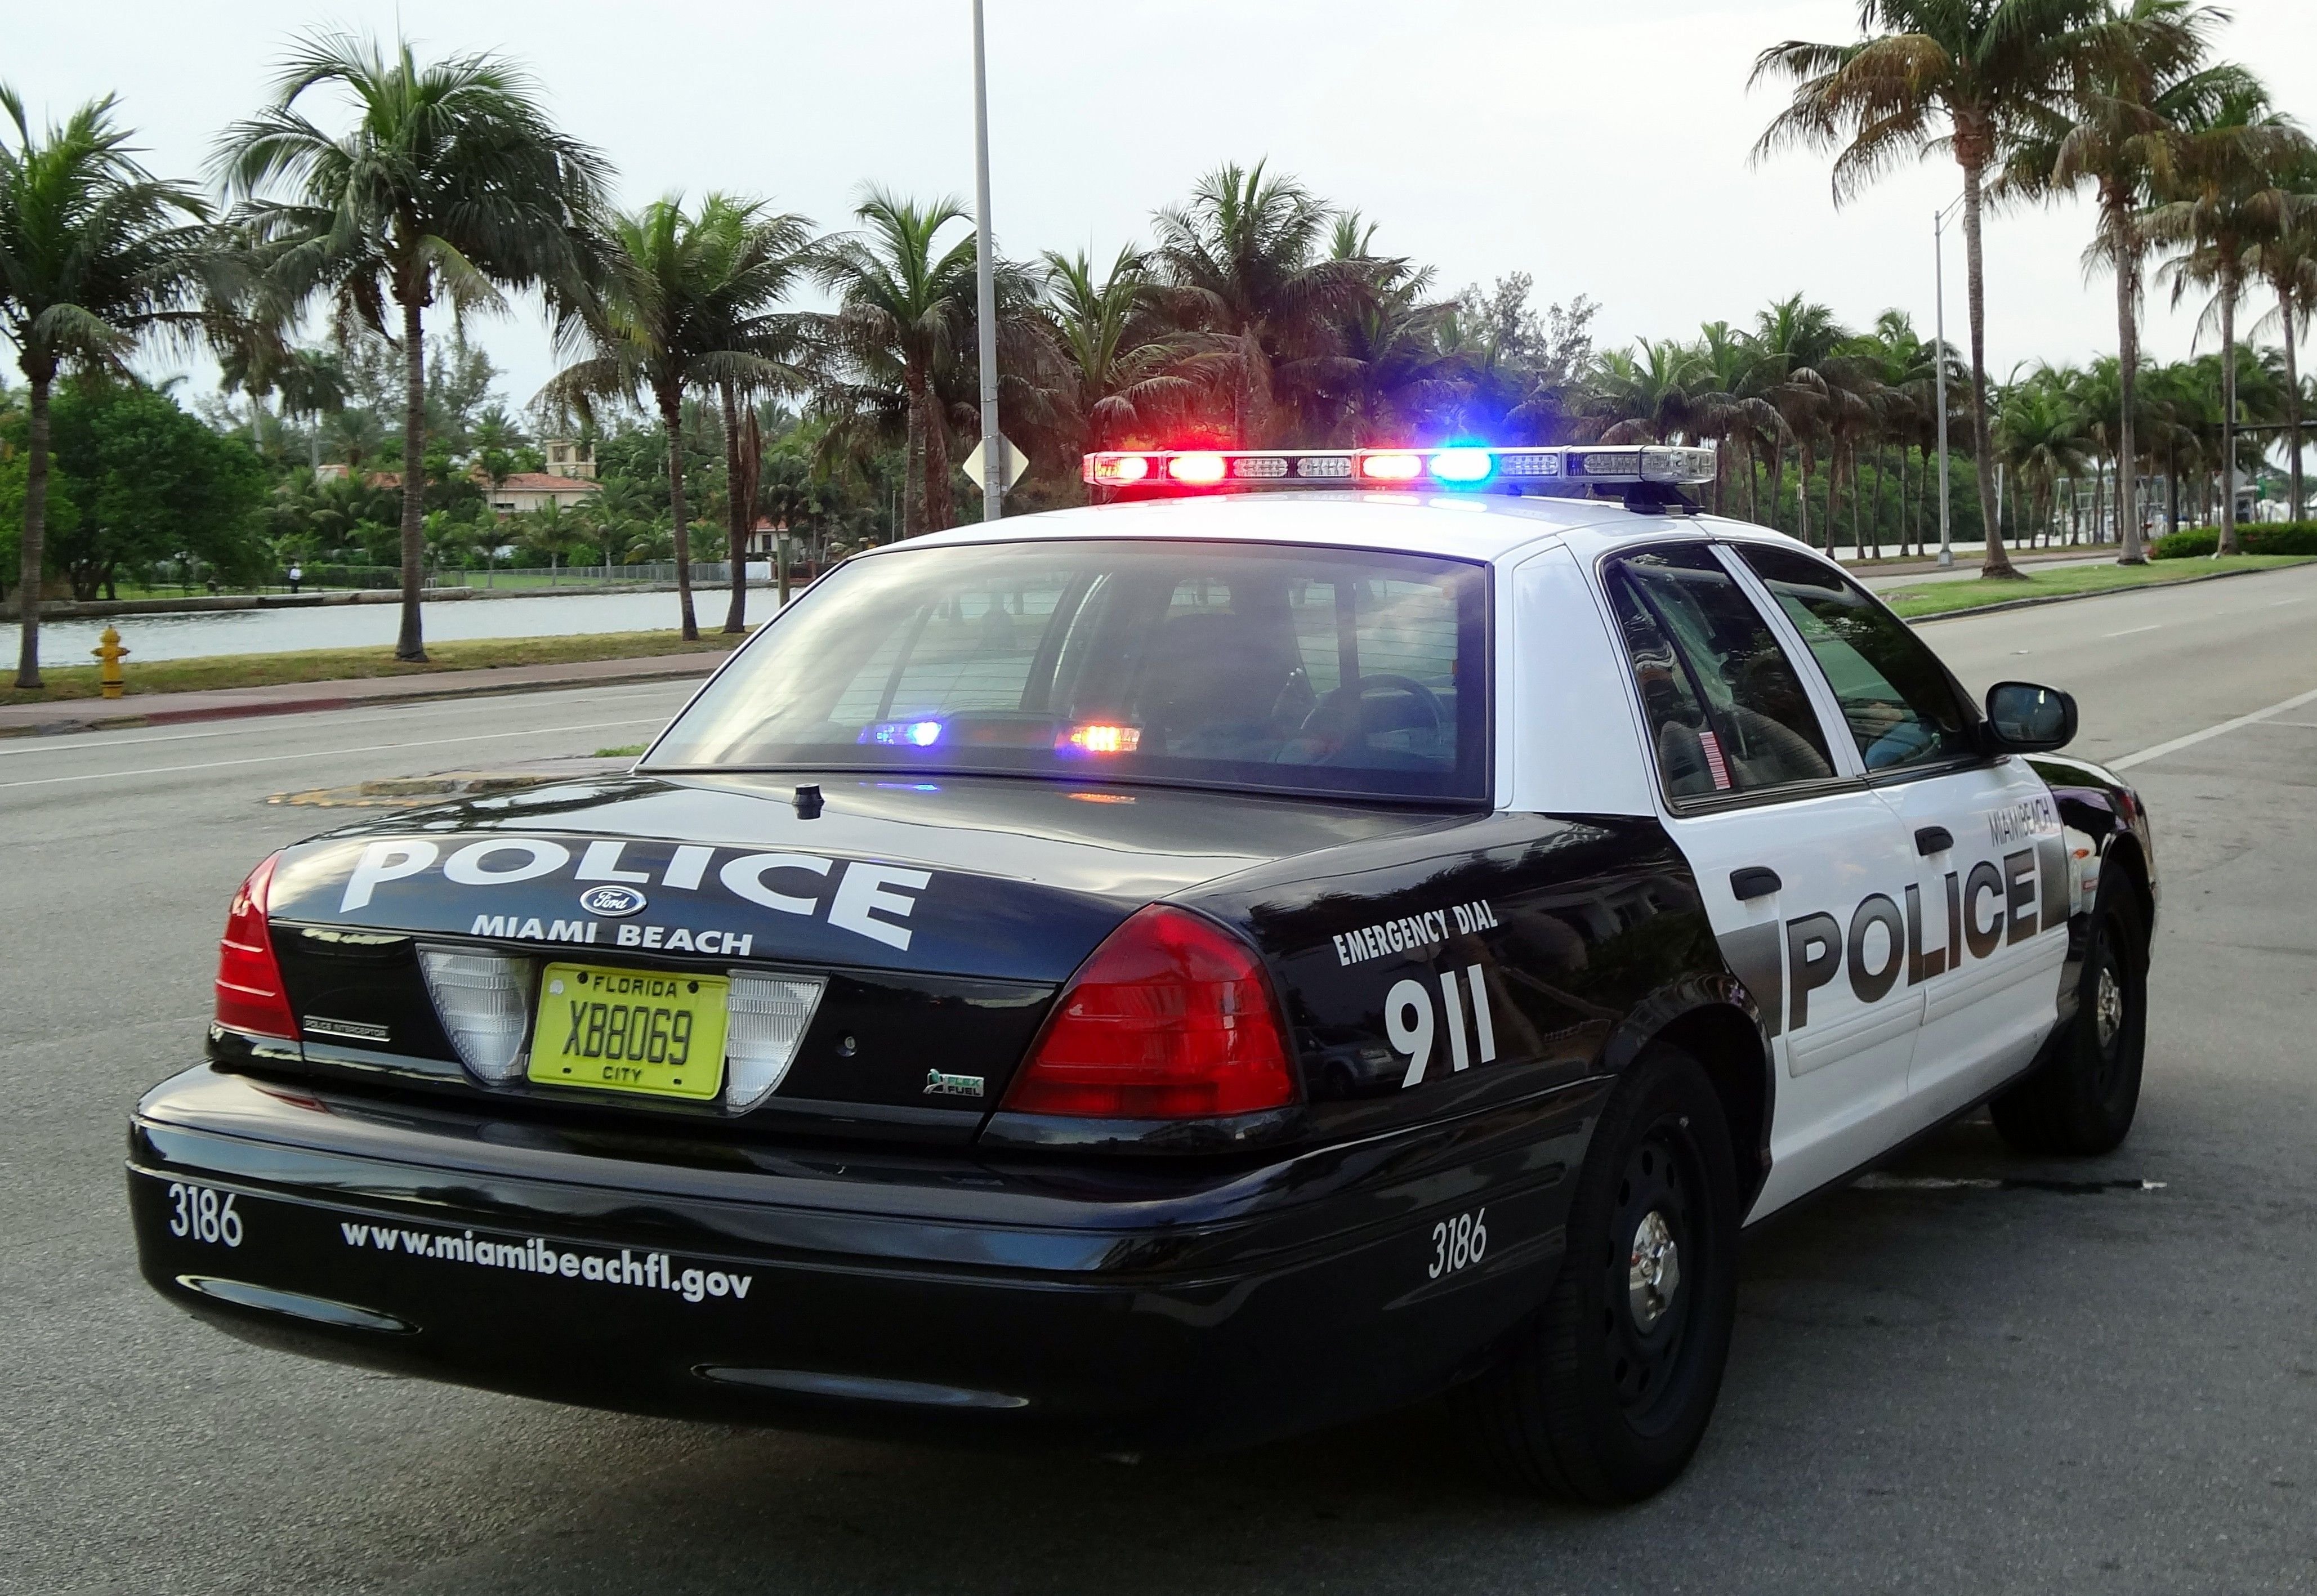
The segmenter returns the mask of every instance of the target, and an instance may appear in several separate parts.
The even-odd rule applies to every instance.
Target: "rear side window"
[[[1791,662],[1753,603],[1706,548],[1697,545],[1633,555],[1612,561],[1606,575],[1609,595],[1628,649],[1666,791],[1676,801],[1749,793],[1829,779],[1834,772],[1820,726]]]
[[[1158,780],[1272,790],[1480,801],[1487,797],[1486,581],[1483,566],[1421,556],[1327,548],[1115,539],[931,548],[867,557],[835,571],[747,648],[667,732],[647,768],[808,769]]]
[[[1969,717],[1945,669],[1919,638],[1844,576],[1803,556],[1778,548],[1740,545],[1736,551],[1764,582],[1803,639],[1831,686],[1869,773],[1969,758],[1974,752]]]

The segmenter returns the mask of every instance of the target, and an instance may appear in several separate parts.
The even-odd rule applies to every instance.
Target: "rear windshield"
[[[652,749],[645,768],[790,769],[1042,775],[1430,799],[1485,799],[1485,584],[1480,566],[1409,555],[1190,542],[1104,540],[929,548],[870,556],[837,568],[755,638]]]

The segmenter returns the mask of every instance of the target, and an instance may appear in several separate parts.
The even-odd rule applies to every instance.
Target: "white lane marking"
[[[2172,753],[2317,700],[2317,690],[2312,690],[2255,711],[2109,762],[2109,768],[2120,771]]]
[[[230,724],[200,731],[103,734],[78,734],[0,741],[0,758],[146,745],[152,744],[302,730],[302,717],[314,714],[334,714],[333,727],[361,727],[389,721],[412,710],[428,710],[444,717],[504,712],[506,699],[533,694],[489,694],[488,702],[470,705],[451,705],[440,700],[415,700],[370,714],[326,709],[293,711],[289,714],[230,718]],[[591,696],[591,701],[646,697],[658,689],[644,684],[613,688]]]
[[[541,736],[554,733],[658,724],[657,718],[527,728],[520,731],[478,734],[453,737],[415,740],[131,770],[97,771],[62,776],[0,782],[0,789],[183,772],[265,763],[318,759],[360,753],[426,747],[477,741],[505,741],[511,737]]]
[[[2277,607],[2305,602],[2309,596],[2304,594],[2296,597],[2275,601],[2267,607]]]
[[[2153,623],[2149,625],[2107,633],[2104,637],[2111,638],[2137,634],[2161,629],[2163,623]]]

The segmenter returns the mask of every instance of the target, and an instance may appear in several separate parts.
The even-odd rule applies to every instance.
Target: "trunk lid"
[[[485,1091],[468,1077],[420,963],[421,950],[461,950],[516,960],[531,1010],[550,962],[693,976],[758,972],[826,983],[778,1090],[742,1119],[712,1103],[534,1084],[519,1074],[491,1094],[857,1135],[965,1140],[996,1105],[1061,985],[1109,932],[1142,905],[1290,856],[1457,823],[1457,815],[1252,795],[982,778],[908,781],[823,776],[819,815],[801,813],[795,776],[616,777],[490,797],[367,823],[291,848],[276,869],[271,906],[275,945],[311,1065],[423,1077],[447,1090]]]

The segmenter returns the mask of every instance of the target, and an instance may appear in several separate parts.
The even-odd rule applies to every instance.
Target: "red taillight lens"
[[[271,880],[280,855],[276,853],[256,866],[233,896],[221,944],[216,984],[215,1019],[217,1025],[242,1032],[297,1040],[299,1032],[270,939],[266,915]]]
[[[1296,1087],[1270,985],[1254,950],[1221,928],[1183,909],[1155,904],[1139,912],[1105,940],[1073,978],[1006,1097],[1006,1108],[1021,1112],[1103,1118],[1165,1119],[1230,1115],[1280,1107],[1295,1101]]]

